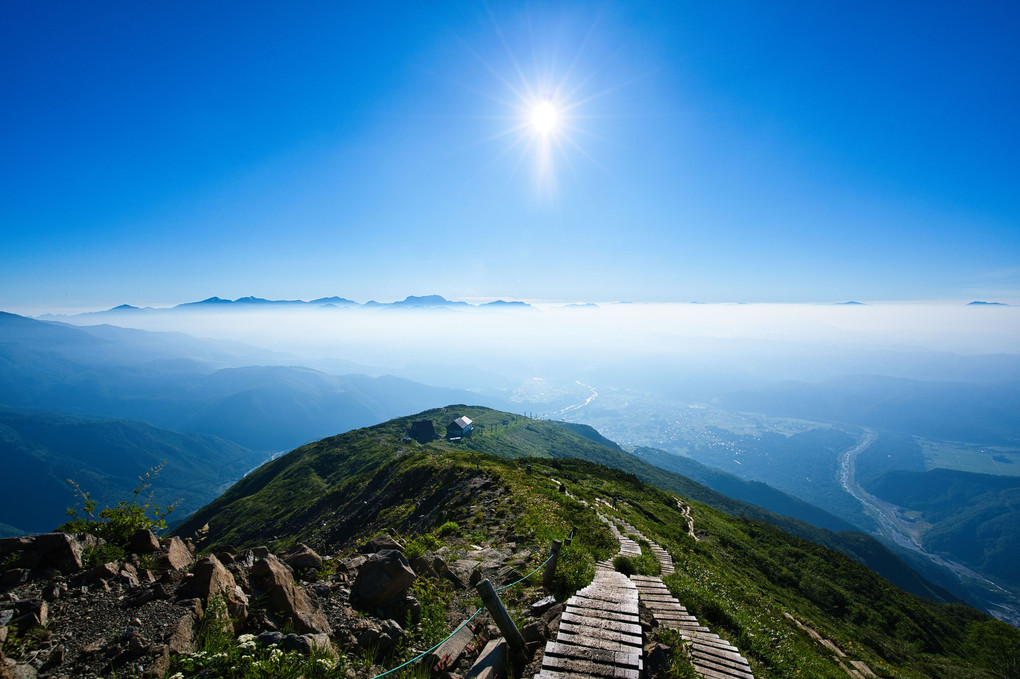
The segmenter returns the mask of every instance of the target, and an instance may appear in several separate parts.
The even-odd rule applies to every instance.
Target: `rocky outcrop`
[[[351,591],[351,599],[355,606],[368,611],[386,608],[405,593],[417,577],[402,552],[394,550],[385,550],[373,554],[361,565]]]
[[[229,615],[242,623],[247,616],[248,600],[247,596],[237,584],[231,572],[224,567],[217,557],[210,555],[199,561],[192,570],[191,577],[178,590],[178,595],[185,597],[191,596],[199,598],[207,604],[217,595],[222,595],[225,599]]]
[[[49,533],[33,536],[10,538],[0,540],[0,560],[15,564],[17,569],[28,570],[39,568],[54,569],[66,574],[80,570],[82,566],[83,546],[75,536],[63,533]]]
[[[279,611],[294,623],[295,627],[300,631],[315,634],[329,634],[331,630],[329,624],[321,610],[304,591],[295,585],[292,572],[273,555],[268,555],[255,563],[251,573],[252,583],[263,593],[269,597],[272,610]]]
[[[299,543],[293,551],[286,555],[283,559],[288,566],[296,571],[309,568],[318,569],[323,564],[323,558],[305,544]]]

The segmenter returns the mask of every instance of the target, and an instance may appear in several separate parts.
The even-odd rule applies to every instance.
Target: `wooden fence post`
[[[526,657],[525,643],[521,634],[516,625],[506,610],[491,583],[488,579],[485,579],[476,586],[476,590],[481,597],[487,609],[509,646],[513,656],[520,658]]]
[[[547,588],[551,587],[559,555],[562,542],[558,540],[553,540],[551,548],[551,557],[547,563],[543,576],[543,586]]]

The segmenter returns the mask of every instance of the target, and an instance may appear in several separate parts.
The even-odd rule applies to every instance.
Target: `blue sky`
[[[1012,2],[438,3],[149,3],[7,2],[0,9],[0,308],[13,311],[171,304],[217,295],[223,297],[398,299],[410,294],[568,300],[804,302],[902,300],[1020,300],[1020,5]],[[532,102],[549,99],[558,108],[559,124],[543,137],[529,123]]]

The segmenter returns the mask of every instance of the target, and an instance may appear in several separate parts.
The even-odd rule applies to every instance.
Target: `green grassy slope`
[[[977,611],[958,604],[940,604],[906,593],[854,560],[809,541],[793,537],[764,521],[719,511],[674,488],[699,486],[630,458],[630,467],[674,484],[669,488],[650,486],[634,473],[607,465],[626,463],[619,450],[583,437],[559,425],[483,409],[455,406],[355,431],[302,447],[252,473],[178,529],[178,534],[204,534],[204,546],[225,542],[237,545],[267,543],[282,548],[300,539],[322,550],[342,550],[379,531],[393,529],[410,536],[422,534],[453,518],[471,531],[471,519],[498,505],[502,521],[479,538],[495,542],[521,534],[537,541],[563,536],[570,525],[579,527],[577,545],[565,551],[563,571],[576,587],[594,559],[607,555],[606,534],[593,508],[629,521],[672,553],[679,572],[665,580],[680,600],[713,629],[738,645],[750,660],[757,677],[846,677],[831,652],[811,639],[787,614],[823,633],[852,658],[863,660],[882,677],[1012,677],[1019,666],[1020,632]],[[405,438],[411,421],[428,417],[443,425],[462,413],[477,421],[476,435],[457,444],[439,440],[424,445]],[[688,502],[699,540],[690,539],[677,500]],[[617,511],[598,500],[619,497]],[[600,463],[570,458],[578,454],[600,459]],[[557,493],[558,482],[564,482],[569,495]]]

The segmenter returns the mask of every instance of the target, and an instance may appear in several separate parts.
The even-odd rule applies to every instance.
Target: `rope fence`
[[[547,565],[554,555],[552,552],[550,555],[545,561],[529,574],[512,583],[500,587],[495,589],[496,593],[520,583],[529,578]]]
[[[481,606],[468,618],[455,629],[444,639],[425,651],[396,667],[392,669],[372,677],[372,679],[380,679],[412,664],[417,662],[437,649],[448,641],[476,617],[480,613],[487,608]],[[493,591],[498,592],[507,589],[524,581],[537,573],[547,565],[557,555],[556,551],[552,551],[547,559],[530,573],[511,583],[500,587]]]

